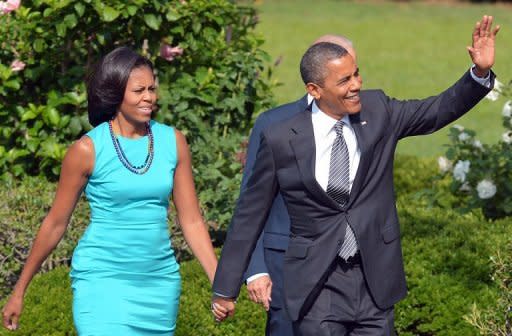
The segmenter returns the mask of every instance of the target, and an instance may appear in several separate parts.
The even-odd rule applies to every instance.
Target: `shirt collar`
[[[325,137],[333,130],[334,126],[338,120],[335,119],[325,113],[317,107],[316,101],[313,101],[312,106],[312,117],[314,121],[316,131],[317,130],[321,136]],[[345,115],[342,119],[346,126],[351,127],[349,116]]]

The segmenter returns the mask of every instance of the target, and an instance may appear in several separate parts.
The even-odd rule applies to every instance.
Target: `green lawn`
[[[261,14],[258,29],[265,39],[264,49],[275,59],[282,56],[282,61],[275,71],[275,79],[283,84],[276,91],[277,102],[282,103],[294,100],[303,95],[305,91],[299,75],[298,66],[301,56],[315,38],[326,33],[344,34],[354,41],[358,54],[358,61],[366,88],[383,88],[388,95],[398,98],[421,98],[439,93],[458,79],[471,63],[465,47],[470,44],[471,32],[475,22],[484,14],[493,15],[502,28],[499,34],[497,60],[494,69],[502,83],[512,79],[512,6],[497,5],[437,4],[394,2],[375,2],[320,0],[313,1],[301,0],[261,0],[254,4]],[[485,100],[457,123],[477,131],[477,136],[485,143],[496,142],[502,134],[501,115],[504,99],[494,102]],[[448,142],[446,129],[433,135],[403,140],[399,147],[399,152],[424,156],[436,156],[444,153],[443,145]]]

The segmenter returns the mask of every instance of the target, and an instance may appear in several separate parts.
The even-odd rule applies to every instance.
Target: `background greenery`
[[[397,201],[402,230],[402,240],[410,295],[396,306],[396,326],[400,335],[438,335],[469,336],[478,334],[478,329],[465,321],[463,317],[472,315],[472,304],[491,311],[488,315],[499,321],[504,321],[507,295],[502,282],[491,279],[492,267],[490,256],[497,255],[501,249],[505,264],[511,265],[512,255],[507,254],[507,241],[512,235],[512,227],[509,219],[489,223],[478,211],[461,216],[456,210],[433,207],[425,200],[420,191],[431,187],[436,170],[435,160],[403,156],[399,156],[395,165],[396,192],[399,196]],[[25,309],[17,335],[74,335],[71,313],[71,293],[67,266],[70,252],[85,226],[86,213],[82,213],[80,208],[74,219],[65,239],[51,257],[54,266],[60,264],[64,266],[38,276],[28,290]],[[249,302],[243,289],[235,318],[225,324],[217,325],[213,322],[208,308],[211,292],[207,279],[196,260],[181,262],[183,285],[177,335],[240,335],[254,336],[263,334],[265,315],[260,307]],[[0,196],[0,209],[11,209],[0,213],[4,230],[0,231],[0,242],[8,242],[0,252],[4,255],[14,247],[18,250],[26,251],[36,228],[50,204],[52,191],[40,177],[26,180]],[[9,274],[17,274],[22,260],[7,256],[0,279]],[[6,237],[19,236],[21,227],[28,232],[13,244]],[[510,278],[509,268],[502,271],[503,281]],[[3,283],[2,298],[10,284]],[[35,209],[29,217],[26,213],[28,208]],[[1,330],[0,335],[9,335],[7,331]]]
[[[175,126],[185,134],[191,146],[197,187],[205,216],[210,223],[226,224],[239,184],[241,164],[235,156],[250,129],[254,113],[271,106],[273,96],[269,79],[268,55],[261,49],[262,40],[254,32],[256,21],[254,8],[247,6],[239,6],[228,0],[191,0],[185,1],[141,0],[129,2],[118,0],[67,0],[63,1],[23,0],[20,9],[5,15],[0,15],[0,145],[0,176],[44,175],[51,180],[56,180],[68,145],[90,129],[87,120],[85,88],[84,81],[91,66],[103,55],[120,45],[128,45],[153,60],[159,84],[159,109],[156,120]],[[163,45],[179,46],[184,52],[170,61],[158,56]],[[21,71],[12,71],[9,65],[16,59],[26,62],[26,68]]]
[[[512,5],[492,4],[479,5],[452,1],[423,2],[419,1],[355,1],[321,0],[312,2],[307,0],[260,0],[256,6],[260,13],[257,31],[263,35],[265,40],[263,48],[268,51],[274,60],[282,59],[275,71],[275,79],[284,84],[274,91],[279,103],[295,100],[303,95],[305,91],[299,75],[298,66],[302,55],[309,45],[319,36],[328,33],[341,34],[351,38],[355,45],[364,88],[382,88],[388,95],[398,98],[421,98],[436,94],[453,84],[471,64],[465,47],[471,43],[471,33],[475,22],[485,14],[495,15],[495,22],[502,26],[497,42],[497,59],[494,68],[499,80],[506,82],[512,78],[512,69],[510,61],[512,41]],[[458,123],[477,131],[483,142],[496,142],[500,136],[501,104],[495,104],[489,101],[483,101]],[[447,133],[445,128],[432,136],[404,139],[397,150],[401,153],[425,156],[441,155],[444,151],[442,145],[448,142]]]
[[[228,0],[146,1],[91,0],[75,1],[25,0],[20,11],[0,19],[0,92],[0,171],[25,178],[1,180],[0,201],[0,306],[17,276],[36,230],[51,204],[55,185],[44,177],[25,177],[24,173],[45,175],[54,180],[67,144],[86,130],[83,67],[118,43],[129,44],[142,51],[143,40],[148,39],[147,54],[156,61],[161,88],[159,120],[176,125],[185,132],[192,143],[196,180],[205,214],[219,243],[237,197],[240,175],[241,143],[257,113],[272,104],[273,91],[281,103],[296,99],[304,94],[296,66],[311,41],[324,33],[342,33],[354,40],[366,88],[384,88],[387,93],[398,98],[421,97],[437,93],[455,81],[468,67],[469,59],[464,48],[469,43],[472,26],[484,13],[493,14],[503,27],[499,37],[496,71],[504,82],[512,77],[509,58],[512,35],[506,32],[512,22],[511,8],[500,5],[426,4],[415,2],[386,2],[278,0],[256,1],[254,7],[262,12],[258,17],[251,8],[239,8]],[[490,222],[477,210],[463,215],[456,209],[441,208],[434,198],[441,195],[451,201],[447,192],[448,180],[435,178],[438,165],[432,157],[445,152],[440,144],[449,142],[446,133],[405,141],[398,151],[416,156],[399,156],[396,162],[395,179],[405,261],[410,293],[396,308],[396,325],[400,335],[476,335],[481,325],[504,322],[510,297],[510,269],[510,243],[504,240],[512,234],[510,219]],[[29,290],[19,335],[73,335],[70,305],[71,299],[67,267],[72,250],[88,221],[87,205],[81,199],[65,238],[43,267],[48,272],[37,277]],[[214,325],[209,312],[210,286],[196,261],[182,261],[184,286],[177,335],[263,335],[264,313],[248,301],[243,292],[236,318],[225,324]],[[484,141],[495,141],[500,135],[501,104],[484,101],[459,123],[478,130]],[[185,53],[170,63],[157,57],[161,43],[182,47]],[[182,260],[187,260],[187,251],[170,211],[169,215],[174,245]],[[15,56],[28,62],[25,71],[13,73],[8,66]],[[264,48],[274,59],[283,56],[274,77]],[[500,252],[504,259],[498,266],[489,259]],[[484,321],[473,318],[483,310]],[[253,34],[257,20],[259,36]],[[277,80],[284,84],[273,90]],[[0,335],[10,334],[0,329]]]

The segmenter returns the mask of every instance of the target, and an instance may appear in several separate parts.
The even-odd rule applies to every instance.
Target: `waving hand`
[[[493,28],[492,25],[493,21],[493,17],[491,16],[484,15],[481,21],[477,22],[473,31],[472,38],[472,46],[467,48],[468,51],[472,60],[475,65],[475,74],[480,77],[485,77],[490,69],[493,65],[495,60],[495,39],[500,27],[499,25]]]

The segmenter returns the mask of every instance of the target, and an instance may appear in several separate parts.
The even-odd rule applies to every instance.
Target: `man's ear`
[[[313,83],[309,82],[311,83],[306,84],[306,88],[309,94],[316,100],[318,100],[321,96],[321,89],[317,84]]]

